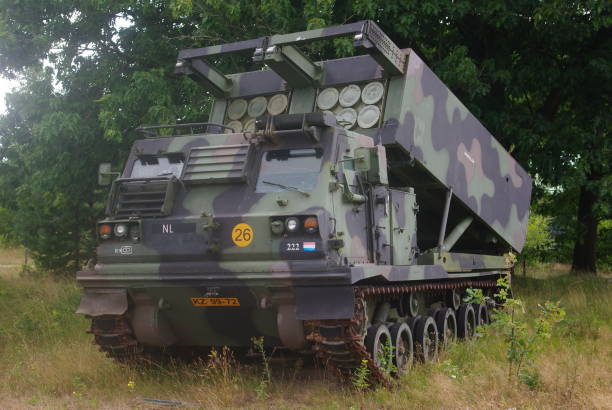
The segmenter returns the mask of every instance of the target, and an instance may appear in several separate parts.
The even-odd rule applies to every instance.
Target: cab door
[[[412,189],[407,191],[390,189],[391,236],[392,258],[393,265],[407,265],[413,263],[416,250],[416,214],[417,210],[416,197]]]
[[[374,257],[377,264],[386,265],[392,264],[391,253],[391,245],[392,239],[391,235],[390,222],[391,217],[389,189],[386,186],[378,185],[372,188],[369,197],[369,201],[371,212],[373,218],[372,225],[372,231],[373,235],[372,240]]]

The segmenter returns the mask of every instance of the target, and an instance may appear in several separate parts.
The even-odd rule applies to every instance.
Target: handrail
[[[150,132],[149,130],[156,130],[169,128],[173,130],[177,128],[190,128],[190,133],[194,135],[193,129],[194,127],[209,126],[215,126],[231,130],[234,134],[236,132],[232,127],[222,124],[210,122],[198,122],[194,123],[172,124],[163,125],[147,126],[140,126],[134,130],[140,132],[147,136],[151,136],[156,137],[160,136],[159,134],[154,132]]]

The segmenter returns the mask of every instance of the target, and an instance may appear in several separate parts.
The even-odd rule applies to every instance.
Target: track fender
[[[127,291],[124,289],[85,289],[82,295],[80,305],[76,312],[77,314],[81,314],[93,317],[97,317],[105,315],[122,315],[127,311],[128,307]]]

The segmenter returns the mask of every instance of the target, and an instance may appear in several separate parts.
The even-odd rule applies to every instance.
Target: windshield
[[[316,185],[320,171],[323,153],[321,148],[308,148],[304,149],[288,149],[268,151],[264,153],[261,163],[261,167],[258,178],[256,188],[256,192],[278,192],[288,190],[296,190],[309,191],[313,189]]]
[[[180,177],[184,163],[182,155],[169,155],[165,156],[145,156],[137,158],[134,163],[130,177],[133,178],[146,178],[162,176],[168,176],[173,175],[177,177]]]

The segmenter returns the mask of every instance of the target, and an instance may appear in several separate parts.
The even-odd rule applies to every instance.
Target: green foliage
[[[520,257],[532,262],[538,261],[542,261],[551,256],[551,252],[554,248],[554,241],[550,233],[552,218],[532,212],[529,217],[528,226],[525,244]]]
[[[0,280],[0,311],[3,312],[0,321],[0,343],[4,346],[25,341],[37,340],[50,343],[70,340],[74,331],[82,331],[83,322],[79,320],[75,321],[74,314],[80,298],[78,286],[61,281],[61,287],[47,285],[50,281],[48,277],[41,275],[36,280],[27,278],[16,281]],[[44,286],[34,286],[38,282],[42,282]],[[19,309],[14,308],[19,305]]]
[[[352,376],[351,382],[354,387],[359,390],[365,390],[370,386],[368,382],[368,378],[370,374],[370,371],[368,365],[368,360],[363,359],[360,364],[360,365],[354,372]]]
[[[518,375],[518,380],[527,386],[532,390],[534,390],[541,385],[541,379],[540,375],[537,370],[533,369],[521,369]]]
[[[97,188],[95,169],[102,155],[112,159],[116,154],[111,152],[114,146],[99,138],[100,129],[95,121],[97,113],[93,104],[81,103],[72,93],[79,94],[86,102],[93,92],[89,87],[73,89],[65,95],[58,95],[53,90],[53,77],[47,72],[34,71],[29,74],[27,86],[22,90],[22,94],[14,95],[9,99],[9,111],[0,121],[0,137],[7,156],[4,165],[6,184],[0,184],[0,202],[10,213],[12,238],[32,251],[32,256],[41,268],[64,272],[77,270],[91,256],[94,245],[94,222],[100,215],[104,193]]]
[[[525,313],[524,304],[520,299],[511,298],[509,294],[510,283],[509,276],[499,278],[498,283],[499,291],[495,295],[500,306],[494,309],[492,329],[496,330],[502,334],[506,349],[506,358],[508,365],[508,378],[516,377],[520,381],[531,387],[536,387],[539,382],[539,377],[534,365],[534,356],[543,346],[543,342],[551,338],[554,325],[562,321],[565,316],[565,310],[561,308],[559,302],[547,302],[543,305],[538,304],[539,313],[535,317],[532,324]]]
[[[12,213],[5,208],[0,207],[0,247],[9,247],[17,244],[15,239],[15,235],[12,230],[13,226]]]
[[[378,355],[377,359],[383,372],[388,375],[396,374],[398,370],[393,361],[395,347],[392,344],[391,339],[386,339],[381,347],[381,351]]]
[[[612,219],[607,219],[600,222],[598,228],[599,231],[597,252],[600,257],[599,264],[603,271],[612,271]]]
[[[171,0],[167,2],[144,2],[129,0],[92,1],[0,0],[0,75],[22,77],[25,85],[7,99],[7,113],[0,118],[0,207],[10,212],[13,239],[31,248],[40,267],[74,270],[93,254],[92,229],[101,212],[106,191],[95,187],[96,167],[101,161],[121,165],[136,135],[133,128],[140,125],[206,120],[211,98],[188,78],[178,78],[171,73],[179,50],[374,18],[400,47],[413,47],[471,110],[539,181],[535,196],[545,196],[547,187],[559,187],[555,201],[569,217],[557,221],[567,234],[557,249],[570,258],[574,241],[585,236],[582,222],[576,219],[580,195],[591,191],[593,200],[585,202],[597,221],[610,219],[612,196],[610,154],[612,55],[612,3],[604,0],[507,2],[496,0],[483,3],[385,0],[306,0],[302,2],[287,0]],[[304,52],[314,60],[353,54],[350,38],[306,46]],[[217,62],[224,72],[260,69],[248,57],[224,57]]]
[[[255,337],[251,338],[251,340],[255,349],[261,356],[262,363],[264,367],[263,372],[258,384],[255,389],[256,394],[260,398],[264,398],[268,396],[268,390],[272,380],[271,375],[271,371],[270,367],[269,358],[265,350],[264,341],[263,335],[262,337]]]
[[[69,400],[72,407],[87,408],[114,407],[129,408],[153,405],[136,401],[137,396],[179,401],[197,408],[234,408],[238,407],[273,408],[393,408],[410,406],[417,408],[468,408],[481,401],[483,391],[487,392],[487,400],[509,407],[543,408],[552,407],[597,407],[609,391],[612,306],[610,302],[612,282],[592,277],[579,278],[564,276],[547,279],[513,278],[513,292],[522,298],[527,314],[538,313],[541,300],[562,300],[567,312],[566,319],[558,324],[536,358],[540,379],[532,393],[526,379],[518,386],[497,375],[506,370],[505,343],[500,332],[472,343],[456,343],[444,352],[444,360],[432,365],[419,365],[406,377],[402,377],[402,386],[394,389],[378,389],[359,394],[353,389],[342,388],[314,369],[308,369],[295,379],[281,366],[275,369],[286,375],[277,379],[267,398],[258,398],[253,390],[261,378],[261,367],[230,365],[229,382],[225,382],[226,367],[223,350],[218,350],[218,358],[196,366],[176,364],[139,370],[117,364],[107,358],[91,344],[91,335],[86,334],[88,320],[73,313],[78,306],[79,290],[71,281],[45,275],[37,278],[0,277],[0,366],[4,382],[0,387],[3,403],[11,403],[12,407],[64,408]],[[446,394],[440,394],[442,384]]]
[[[466,296],[462,299],[466,303],[470,303],[481,304],[486,302],[489,298],[490,297],[485,296],[482,290],[482,289],[467,288],[466,291]]]

